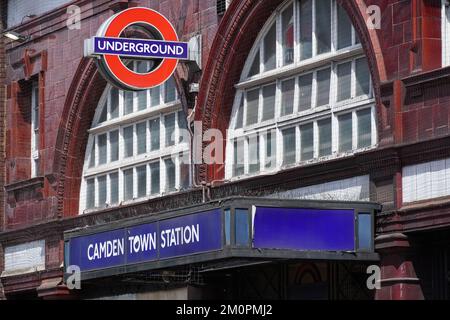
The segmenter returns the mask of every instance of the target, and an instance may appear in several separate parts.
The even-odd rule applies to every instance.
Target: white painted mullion
[[[111,97],[110,99],[111,93],[111,88],[108,89],[108,94],[106,96],[106,100],[107,116],[107,121],[111,120]]]
[[[356,97],[356,61],[357,60],[353,59],[351,61],[351,78],[350,76],[351,82],[351,90],[350,99],[352,99]]]
[[[177,156],[172,156],[172,161],[174,162],[175,168],[175,189],[180,190],[181,188],[180,174],[181,170],[180,159],[179,155],[175,155]]]
[[[312,0],[312,57],[315,57],[317,54],[317,47],[316,28],[316,0]],[[322,1],[324,0],[319,0]]]
[[[159,120],[160,118],[160,152],[166,149],[166,141],[165,137],[166,133],[165,124],[165,117],[164,115],[160,115]]]
[[[297,114],[299,111],[300,94],[300,90],[299,77],[297,77],[299,76],[295,77],[295,82],[294,97],[294,101],[293,114]]]
[[[120,90],[119,91],[118,99],[119,107],[119,114],[118,118],[123,117],[124,113],[124,91]]]
[[[247,107],[248,109],[247,102],[247,91],[245,90],[243,90],[243,93],[242,93],[244,101],[243,106],[243,128],[245,128],[247,123]]]
[[[319,122],[315,121],[313,123],[313,154],[314,154],[313,158],[318,158],[319,156],[319,130],[318,123]]]
[[[178,145],[179,143],[180,132],[179,123],[179,111],[178,111],[176,112],[175,113],[175,120],[174,135],[174,139],[175,145]]]
[[[118,171],[119,191],[119,203],[123,201],[124,201],[124,171],[123,169],[119,169]]]
[[[243,138],[244,150],[244,173],[246,176],[249,172],[249,146],[248,137],[244,137],[246,138]],[[238,150],[239,148],[239,139],[238,141]]]
[[[283,40],[281,20],[281,13],[277,12],[275,21],[276,33],[276,53],[275,51],[276,57],[276,68],[279,68],[283,66],[283,50],[282,46],[283,44]]]
[[[331,8],[331,31],[330,29],[331,35],[331,52],[336,52],[338,47],[338,32],[337,34],[338,28],[337,5],[336,0],[335,2],[334,0],[330,2]]]
[[[297,124],[297,126],[295,126],[295,162],[298,163],[301,161],[300,152],[301,143],[300,132],[300,128]]]
[[[263,116],[263,86],[262,86],[260,87],[259,88],[258,108],[258,118],[257,122],[258,124],[262,122]]]
[[[339,126],[337,114],[333,113],[331,115],[331,123],[332,141],[332,154],[338,153],[339,149]]]
[[[94,163],[94,167],[98,166],[99,162],[99,155],[98,140],[98,135],[96,135],[93,137],[94,149],[95,159]]]
[[[281,84],[282,82],[278,80],[275,83],[276,87],[275,98],[275,104],[274,117],[274,121],[276,121],[280,118],[281,114],[282,102],[282,93],[281,89],[282,85]]]
[[[294,32],[294,64],[298,63],[300,60],[300,28],[299,9],[300,11],[299,2],[297,1],[293,1],[293,18],[294,24],[293,22]]]
[[[151,193],[151,181],[152,177],[151,176],[151,170],[150,163],[146,163],[148,164],[145,164],[146,170],[146,194],[148,197]]]
[[[132,170],[133,184],[133,194],[132,198],[134,199],[138,198],[138,186],[137,171],[137,167],[131,167],[133,168],[128,168]]]
[[[352,113],[352,146],[353,150],[356,150],[358,147],[358,126],[357,115],[356,110],[353,110]]]
[[[315,109],[317,106],[317,72],[316,70],[311,73],[312,75],[312,82],[311,99],[311,109]]]
[[[371,108],[371,136],[372,138],[371,145],[375,145],[378,143],[377,128],[376,113],[376,109],[373,105]]]
[[[277,170],[281,168],[283,163],[283,157],[284,149],[282,132],[280,128],[277,128],[276,131],[276,168]]]
[[[109,173],[105,175],[106,181],[106,202],[107,204],[111,204],[111,198],[110,194],[111,190],[111,186],[110,173]]]
[[[94,186],[94,206],[95,208],[100,207],[99,198],[99,189],[98,176],[94,177],[93,176]]]
[[[267,134],[269,131],[267,130],[265,131],[259,135],[259,150],[260,158],[259,156],[260,162],[260,172],[262,172],[266,171],[266,166],[267,156],[266,158],[267,150],[267,144],[266,146],[267,140]]]
[[[166,178],[167,180],[166,174],[166,170],[165,159],[161,158],[160,159],[160,193],[165,193],[166,191],[166,182],[167,184]]]
[[[337,99],[337,64],[333,62],[331,63],[330,82],[330,101],[329,101],[331,108],[332,112],[335,107]]]

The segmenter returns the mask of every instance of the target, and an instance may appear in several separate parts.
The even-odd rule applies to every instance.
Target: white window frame
[[[442,34],[441,38],[442,44],[442,65],[443,67],[450,66],[450,1],[448,0],[441,0],[442,2],[442,16],[441,14],[442,28],[441,26]]]
[[[38,175],[39,167],[39,141],[36,141],[38,137],[40,141],[40,113],[39,88],[39,81],[33,81],[31,87],[31,177],[33,178]],[[36,129],[35,123],[39,124]]]
[[[356,61],[365,57],[360,43],[356,43],[356,30],[352,27],[352,45],[348,47],[337,50],[337,1],[332,0],[332,17],[331,21],[332,43],[330,52],[316,55],[315,19],[313,14],[313,55],[310,59],[300,60],[299,23],[299,0],[290,0],[283,3],[271,16],[258,36],[246,62],[239,83],[235,85],[236,93],[228,137],[228,142],[226,152],[226,163],[225,170],[227,179],[234,180],[261,174],[269,174],[286,168],[281,165],[283,160],[283,151],[282,130],[292,127],[296,127],[296,163],[288,166],[297,166],[349,155],[377,147],[376,114],[372,80],[369,73],[369,94],[356,97]],[[260,136],[260,156],[261,170],[257,174],[249,175],[249,169],[247,144],[244,144],[244,174],[240,176],[234,176],[234,141],[242,137],[247,137],[256,134]],[[281,13],[292,3],[294,3],[294,62],[283,66],[282,56],[281,21]],[[277,65],[275,69],[265,72],[263,66],[263,38],[274,22],[277,26],[277,54],[276,61]],[[364,148],[357,149],[358,130],[357,126],[356,111],[370,108],[372,117],[371,122],[371,132],[372,146]],[[337,65],[351,61],[351,94],[349,99],[337,102]],[[317,121],[331,117],[332,129],[332,155],[318,158],[319,146]],[[338,115],[352,112],[352,150],[339,154],[339,138]],[[263,108],[262,93],[262,87],[271,84],[275,81],[277,86],[275,101],[275,119],[261,122]],[[313,122],[314,156],[311,160],[301,161],[300,156],[301,147],[300,126]],[[331,67],[329,105],[317,106],[317,72]],[[281,116],[281,82],[295,78],[294,103],[293,114]],[[311,109],[299,112],[299,77],[309,73],[313,75],[311,94]],[[277,133],[276,160],[277,166],[268,170],[264,168],[265,160],[265,132],[270,129],[275,129]],[[246,126],[247,109],[246,92],[254,89],[259,89],[260,94],[258,114],[258,123]],[[253,76],[247,77],[257,51],[260,55],[260,73]],[[243,127],[235,130],[241,99],[245,99],[242,105],[243,121]],[[313,12],[315,12],[315,1],[321,0],[313,0]]]
[[[94,118],[92,127],[88,131],[90,135],[88,140],[80,192],[80,214],[105,208],[104,204],[99,204],[99,185],[98,178],[107,175],[107,206],[116,206],[150,199],[166,194],[165,185],[165,171],[164,160],[171,156],[174,160],[176,173],[175,193],[181,189],[179,175],[180,167],[179,154],[189,152],[190,148],[190,142],[181,142],[176,138],[180,136],[179,119],[182,110],[183,109],[177,92],[175,96],[175,100],[168,103],[164,103],[165,85],[160,88],[159,92],[160,104],[156,106],[150,106],[151,102],[150,90],[147,90],[147,108],[142,110],[138,111],[138,103],[137,94],[134,94],[133,105],[134,112],[124,116],[124,93],[120,90],[118,99],[119,117],[111,118],[110,92],[113,86],[108,85],[99,102]],[[164,117],[170,114],[175,114],[175,145],[166,147],[165,142],[165,128]],[[150,151],[150,120],[159,119],[160,129],[160,149]],[[160,162],[160,188],[159,193],[151,194],[150,163]],[[133,156],[125,158],[124,153],[123,128],[133,126]],[[137,168],[145,165],[147,169],[146,192],[145,197],[138,197],[137,182]],[[124,201],[124,172],[128,169],[133,169],[133,199]],[[138,154],[137,143],[137,125],[146,122],[146,152]],[[105,164],[99,165],[99,151],[97,136],[107,133],[107,160]],[[115,161],[110,161],[111,146],[110,141],[110,133],[119,130],[118,146],[119,150],[119,159]],[[90,178],[95,180],[95,203],[94,208],[87,208],[87,182]],[[110,176],[113,172],[118,174],[118,203],[111,203],[111,193]],[[107,120],[101,123],[99,121],[103,107],[106,103],[108,110]],[[94,146],[95,164],[89,168],[92,146]],[[189,184],[191,184],[191,175],[189,171]]]

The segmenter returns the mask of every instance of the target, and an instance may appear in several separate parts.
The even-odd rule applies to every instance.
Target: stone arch
[[[269,0],[265,1],[253,0],[245,0],[241,1],[233,1],[222,19],[212,46],[201,84],[194,120],[202,122],[202,129],[204,133],[207,129],[215,128],[221,130],[225,138],[230,119],[235,93],[234,85],[238,82],[248,55],[260,31],[275,9],[285,1],[283,0]],[[363,0],[337,0],[347,12],[360,38],[365,53],[368,59],[369,68],[372,76],[377,108],[381,104],[380,97],[380,83],[386,79],[386,73],[376,30],[368,30],[366,22],[367,18],[366,7]],[[209,182],[220,181],[224,179],[225,170],[224,165],[218,164],[210,165],[202,164],[197,166],[197,180]],[[223,153],[225,155],[225,143]]]

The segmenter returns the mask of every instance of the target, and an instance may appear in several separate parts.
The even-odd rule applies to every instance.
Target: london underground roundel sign
[[[145,90],[159,85],[168,80],[175,70],[179,60],[188,60],[188,43],[178,41],[178,37],[172,24],[161,14],[151,9],[142,7],[136,7],[124,10],[114,15],[102,24],[95,37],[85,40],[84,56],[95,58],[100,71],[110,83],[124,90]],[[153,60],[152,66],[147,72],[143,73],[136,72],[126,66],[126,60]],[[138,28],[140,33],[146,35],[149,39],[127,38],[122,36],[126,28],[132,27]]]

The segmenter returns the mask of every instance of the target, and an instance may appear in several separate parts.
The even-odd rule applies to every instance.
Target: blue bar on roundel
[[[188,59],[188,43],[182,42],[165,41],[157,40],[136,39],[122,38],[94,37],[94,53],[100,55],[116,55],[148,59],[155,58],[184,59],[183,60]]]

